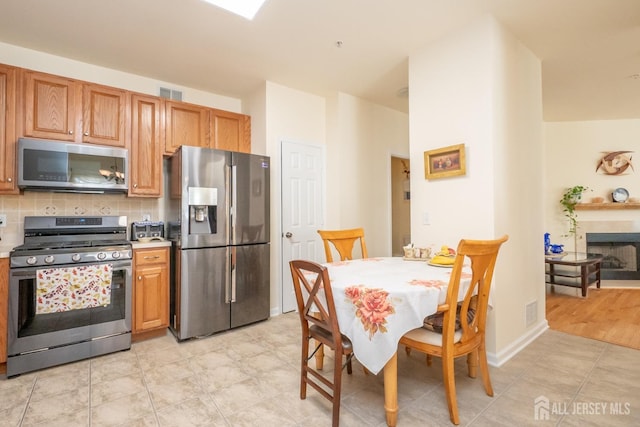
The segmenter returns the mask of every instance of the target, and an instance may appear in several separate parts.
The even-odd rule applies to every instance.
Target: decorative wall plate
[[[612,194],[612,198],[614,202],[620,202],[622,203],[627,201],[629,197],[629,194],[627,190],[623,188],[618,188],[614,190]]]
[[[616,151],[605,154],[600,161],[596,169],[596,172],[601,169],[605,174],[612,175],[619,175],[626,171],[630,166],[633,171],[634,169],[631,161],[633,157],[627,154],[633,152],[629,151]]]

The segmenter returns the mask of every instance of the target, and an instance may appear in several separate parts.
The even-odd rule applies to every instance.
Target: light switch
[[[422,216],[423,220],[423,225],[428,225],[430,224],[429,213],[427,212],[423,212]]]

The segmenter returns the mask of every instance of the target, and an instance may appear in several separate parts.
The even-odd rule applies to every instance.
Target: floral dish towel
[[[37,297],[36,314],[43,314],[110,305],[111,296],[112,264],[102,264],[100,265],[77,266],[66,268],[54,268],[37,270]]]

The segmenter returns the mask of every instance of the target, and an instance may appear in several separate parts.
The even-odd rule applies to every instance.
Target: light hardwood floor
[[[559,293],[548,293],[546,300],[546,311],[549,328],[571,334],[603,341],[633,348],[640,349],[640,336],[637,332],[637,328],[640,323],[640,289],[602,289],[590,288],[586,298],[567,295]]]

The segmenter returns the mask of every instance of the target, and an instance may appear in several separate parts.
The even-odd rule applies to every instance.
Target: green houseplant
[[[565,191],[560,202],[562,206],[564,215],[569,220],[569,227],[568,234],[569,236],[573,235],[574,239],[574,251],[577,251],[577,227],[578,229],[577,215],[575,208],[576,206],[581,200],[583,192],[589,190],[589,187],[578,185],[569,188]]]

